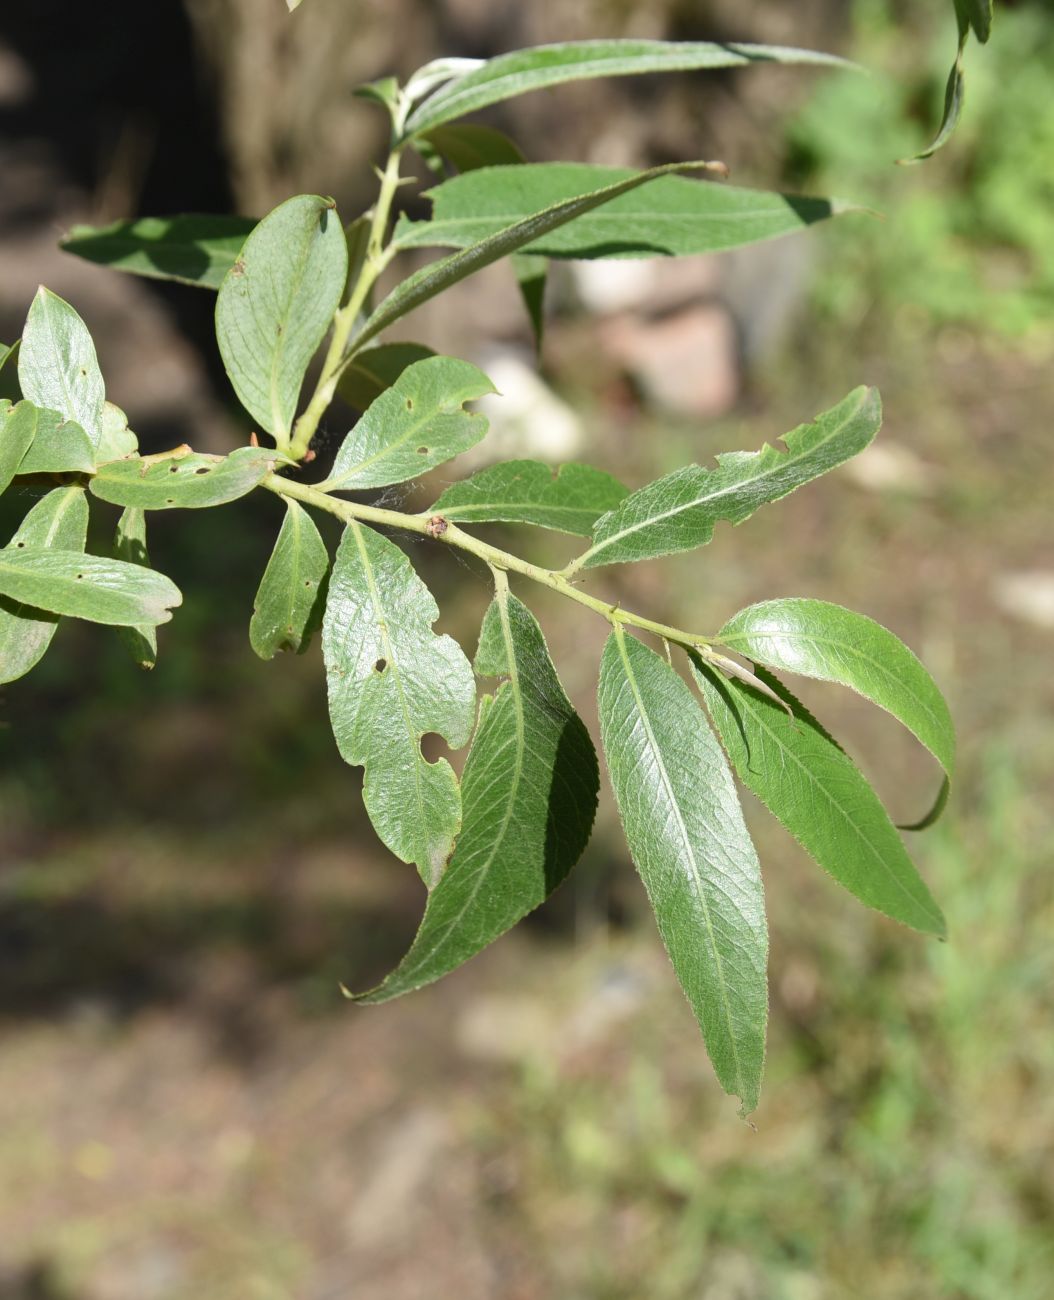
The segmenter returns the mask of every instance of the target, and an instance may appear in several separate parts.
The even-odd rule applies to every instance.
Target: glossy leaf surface
[[[54,489],[34,505],[9,543],[7,550],[53,547],[63,551],[83,551],[86,542],[89,513],[84,489],[74,484]],[[0,683],[13,681],[27,674],[44,655],[54,636],[58,623],[58,616],[0,595]]]
[[[329,556],[324,543],[310,515],[292,499],[286,499],[287,512],[257,592],[249,632],[252,650],[263,659],[271,659],[281,649],[299,653],[306,649],[313,632],[321,620],[321,604],[325,594],[325,580],[329,565]]]
[[[593,546],[576,562],[576,567],[589,568],[607,564],[641,560],[702,546],[711,540],[716,522],[741,523],[763,505],[776,500],[850,459],[870,443],[881,425],[881,407],[877,390],[861,387],[811,424],[803,425],[784,436],[785,451],[766,445],[757,453],[735,452],[718,455],[716,469],[692,465],[676,471],[628,496],[622,504],[599,520],[593,536]]]
[[[760,866],[745,826],[731,774],[722,751],[689,687],[666,661],[635,639],[616,632],[609,638],[602,659],[599,694],[601,733],[609,772],[630,850],[648,893],[661,934],[679,980],[699,1022],[719,1081],[726,1090],[739,1096],[746,1112],[757,1105],[765,1053],[767,934]]]
[[[133,458],[103,466],[90,482],[90,490],[94,496],[114,504],[154,510],[181,508],[206,508],[226,503],[247,494],[273,469],[276,453],[262,448],[243,447],[221,459],[201,454],[172,455],[158,460]]]
[[[588,466],[571,463],[555,469],[538,461],[516,460],[488,467],[446,489],[431,508],[452,522],[517,522],[588,537],[598,517],[614,507],[628,495],[627,489],[611,475]]]
[[[281,438],[290,433],[305,372],[327,331],[345,290],[348,258],[347,240],[331,199],[304,194],[285,201],[254,228],[221,285],[216,304],[217,339],[225,367],[240,401],[264,430]]]
[[[149,217],[120,221],[104,226],[76,225],[61,242],[62,249],[92,262],[145,277],[175,281],[212,290],[218,289],[256,223],[254,219],[231,216],[185,215],[165,218]]]
[[[473,724],[475,686],[471,668],[458,643],[431,630],[439,611],[434,599],[398,546],[367,527],[352,521],[344,533],[331,573],[322,637],[327,674],[331,723],[340,752],[347,763],[365,767],[363,801],[380,838],[401,860],[416,863],[427,886],[433,886],[443,871],[461,823],[461,802],[456,776],[445,758],[430,763],[421,752],[422,736],[438,732],[454,750],[467,743]]]
[[[69,304],[42,286],[35,297],[28,314],[19,355],[19,377],[22,393],[38,407],[58,412],[66,419],[79,424],[96,448],[101,440],[105,387],[92,340],[82,319]]]
[[[693,660],[693,670],[720,738],[740,780],[759,798],[824,870],[865,904],[920,931],[944,937],[945,921],[880,801],[860,771],[801,704],[774,677],[758,669],[761,680],[793,709],[794,722],[780,706],[740,681],[726,679],[700,660]]]
[[[463,827],[450,863],[432,890],[415,942],[401,964],[378,988],[362,996],[366,1002],[382,1002],[436,980],[475,955],[542,902],[567,875],[588,842],[595,814],[599,781],[597,759],[588,734],[561,687],[536,620],[521,602],[500,591],[485,617],[474,668],[480,675],[505,677],[494,697],[485,697],[462,781],[464,808]]]
[[[0,594],[11,600],[53,613],[111,625],[133,626],[142,623],[153,625],[169,621],[171,608],[180,605],[182,598],[178,588],[165,576],[137,565],[80,553],[28,544],[20,549],[6,548],[0,554]]]
[[[496,391],[487,376],[471,364],[454,358],[435,356],[409,365],[386,391],[379,395],[347,436],[337,453],[330,476],[323,486],[325,490],[356,490],[410,480],[477,444],[486,435],[488,423],[482,415],[464,410],[465,403]]]
[[[499,56],[448,83],[419,106],[407,120],[406,135],[411,136],[515,96],[563,83],[601,77],[735,67],[753,63],[786,63],[841,64],[831,56],[786,47],[698,42],[666,42],[650,40],[594,40],[533,47]]]
[[[719,640],[731,649],[769,667],[848,686],[894,716],[916,736],[944,768],[946,784],[953,778],[955,763],[955,733],[948,707],[933,679],[915,655],[895,635],[870,618],[827,602],[800,597],[759,602],[735,614],[718,633]],[[930,823],[943,807],[946,791],[942,791],[933,813],[911,829]]]

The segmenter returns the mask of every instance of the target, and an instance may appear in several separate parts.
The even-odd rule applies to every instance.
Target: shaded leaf
[[[79,425],[66,419],[58,412],[42,410],[28,402],[21,402],[16,410],[25,406],[35,422],[33,438],[18,468],[18,473],[24,475],[43,473],[65,473],[70,472],[93,473],[95,465],[95,449],[87,435]]]
[[[456,776],[445,758],[429,763],[420,750],[423,735],[438,732],[454,750],[466,744],[472,729],[475,689],[471,668],[458,643],[431,630],[439,608],[403,553],[394,543],[354,521],[346,529],[333,564],[323,625],[323,650],[327,672],[330,718],[339,750],[347,763],[366,767],[362,799],[379,837],[401,860],[416,863],[427,886],[434,886],[446,863],[461,822],[461,802]]]
[[[138,449],[138,438],[128,427],[127,417],[123,410],[107,400],[103,407],[101,433],[96,453],[97,462],[101,464],[134,455]]]
[[[540,352],[544,335],[544,307],[549,267],[547,258],[525,253],[515,253],[510,260],[530,322],[536,350]]]
[[[174,281],[213,290],[218,289],[256,223],[254,219],[232,216],[183,215],[174,217],[149,217],[118,221],[105,226],[75,225],[60,244],[64,250],[92,262],[146,277]]]
[[[486,435],[488,423],[482,415],[464,410],[464,404],[496,391],[488,378],[475,366],[455,358],[435,356],[416,362],[403,370],[388,389],[378,396],[346,437],[336,455],[330,476],[321,487],[324,491],[355,490],[410,480],[477,444]]]
[[[171,620],[170,608],[180,605],[183,597],[168,577],[136,565],[81,553],[28,544],[19,549],[9,547],[0,552],[0,594],[14,601],[53,613],[111,625],[159,624]]]
[[[370,348],[356,354],[341,375],[338,385],[338,394],[353,408],[364,412],[380,394],[389,389],[410,365],[435,355],[433,350],[423,345],[397,342]]]
[[[785,195],[671,175],[624,194],[542,236],[526,247],[532,253],[565,258],[642,257],[697,254],[728,249],[784,235],[852,208],[838,201]],[[457,176],[428,191],[433,205],[433,220],[416,222],[401,218],[393,237],[401,248],[440,246],[463,248],[491,236],[532,213],[635,176],[630,169],[570,163],[547,163],[491,168]]]
[[[118,521],[113,546],[113,558],[148,568],[150,564],[146,541],[146,522],[144,510],[134,507],[128,507],[122,513]],[[150,669],[155,666],[157,657],[157,642],[156,627],[147,624],[119,628],[119,634],[136,664],[145,669]]]
[[[730,619],[718,633],[718,639],[731,649],[769,667],[848,686],[894,716],[916,736],[944,768],[946,785],[954,777],[955,737],[950,712],[937,686],[919,660],[895,635],[870,618],[825,601],[801,598],[765,601],[745,608]],[[908,829],[920,829],[937,817],[948,795],[943,788],[934,811]]]
[[[597,760],[588,733],[561,688],[538,624],[529,611],[502,586],[485,617],[474,668],[482,675],[505,677],[494,697],[485,697],[462,781],[464,824],[449,866],[431,890],[426,911],[413,945],[400,964],[379,987],[359,997],[365,1002],[380,1003],[436,980],[475,955],[542,902],[567,875],[588,842],[595,814],[599,782]]]
[[[978,40],[982,44],[986,43],[991,33],[993,13],[993,5],[992,0],[954,0],[955,7],[960,27],[965,23],[969,24]]]
[[[506,134],[489,126],[471,123],[460,123],[436,127],[420,137],[461,173],[481,168],[523,163],[525,158],[518,145]]]
[[[6,405],[0,410],[0,493],[5,491],[19,469],[21,463],[35,436],[41,412],[29,402],[23,401],[14,406]]]
[[[275,452],[262,448],[242,447],[223,458],[194,453],[169,455],[160,459],[136,458],[113,462],[101,467],[90,483],[91,494],[114,504],[156,510],[175,508],[206,508],[226,503],[247,494],[272,471],[275,461]]]
[[[832,56],[782,47],[740,44],[638,40],[595,40],[534,47],[495,57],[448,83],[416,108],[407,121],[405,135],[413,136],[494,103],[553,85],[599,77],[723,68],[755,63],[794,63],[847,65]]]
[[[881,425],[881,403],[876,389],[860,387],[835,407],[784,436],[785,452],[766,444],[758,453],[735,452],[718,455],[714,470],[691,464],[631,494],[622,504],[598,521],[591,548],[576,560],[573,569],[640,560],[699,547],[711,541],[716,522],[742,523],[762,505],[779,499],[851,458],[871,442]]]
[[[713,668],[693,656],[693,671],[723,744],[740,779],[760,799],[824,870],[865,904],[911,927],[943,937],[946,932],[944,919],[879,800],[860,771],[801,704],[772,676],[758,669],[761,680],[794,710],[793,723],[779,705],[741,682],[722,678]]]
[[[698,1020],[718,1078],[725,1090],[739,1096],[746,1112],[757,1105],[765,1052],[767,935],[760,868],[743,819],[730,770],[719,745],[687,685],[662,658],[635,639],[616,630],[607,641],[601,664],[599,706],[604,753],[630,850],[646,888],[664,942],[678,978]]]
[[[7,549],[52,547],[64,551],[82,551],[86,541],[89,514],[85,491],[77,484],[54,489],[34,505],[11,540]],[[29,672],[43,656],[50,644],[58,625],[58,616],[0,595],[0,684],[13,681]]]
[[[446,489],[431,509],[452,522],[518,522],[587,537],[599,516],[614,507],[628,495],[626,488],[609,474],[585,465],[565,464],[556,470],[538,461],[516,460],[488,467]]]
[[[41,286],[29,310],[19,353],[19,379],[23,395],[39,407],[59,412],[64,418],[79,424],[96,448],[101,440],[105,388],[92,339],[82,319],[68,303]]]
[[[347,278],[348,246],[332,199],[304,194],[283,202],[254,228],[220,287],[216,307],[217,339],[224,364],[240,401],[263,429],[281,439],[289,435],[306,369],[324,337],[342,298]]]
[[[18,382],[17,363],[20,346],[20,340],[9,346],[0,344],[0,401],[7,400],[14,404],[23,397]]]
[[[279,650],[304,651],[320,621],[325,597],[325,580],[329,565],[329,555],[316,526],[308,513],[294,501],[286,498],[287,512],[257,592],[249,632],[251,647],[261,659],[271,659]]]

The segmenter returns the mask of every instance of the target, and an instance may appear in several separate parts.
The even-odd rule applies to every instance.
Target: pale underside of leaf
[[[469,478],[447,488],[431,508],[447,519],[459,522],[507,522],[528,524],[581,536],[588,536],[600,515],[611,509],[628,495],[627,489],[609,474],[588,466],[570,463],[555,469],[538,461],[518,460],[487,467]]]
[[[169,621],[172,609],[183,600],[177,587],[163,575],[136,565],[72,551],[58,550],[41,545],[7,548],[0,553],[0,594],[14,601],[58,614],[116,626],[134,626],[140,623],[153,625]]]
[[[256,596],[250,627],[250,643],[256,654],[270,660],[280,649],[299,653],[305,650],[320,617],[319,605],[325,593],[325,578],[329,563],[328,551],[310,515],[292,499],[286,499],[287,512]]]
[[[96,447],[101,439],[105,386],[91,337],[83,320],[68,303],[41,286],[29,310],[19,353],[19,379],[23,395],[38,407],[58,412],[81,427]]]
[[[244,496],[260,483],[275,467],[275,452],[262,448],[239,448],[222,459],[202,454],[172,454],[161,459],[131,458],[102,466],[89,484],[93,495],[112,504],[156,510],[184,508],[207,508],[226,503]]]

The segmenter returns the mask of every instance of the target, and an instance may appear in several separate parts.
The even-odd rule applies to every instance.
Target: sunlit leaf
[[[171,608],[179,605],[183,599],[177,587],[165,576],[137,565],[80,553],[28,544],[20,548],[9,547],[0,552],[0,594],[13,601],[53,613],[111,625],[134,626],[141,623],[153,625],[169,621]]]
[[[451,521],[472,523],[497,521],[522,523],[587,537],[599,516],[618,505],[628,494],[627,489],[609,474],[585,465],[567,464],[555,469],[537,461],[517,460],[488,467],[446,489],[431,509]]]
[[[183,215],[174,217],[146,217],[115,222],[106,226],[76,225],[61,242],[62,249],[92,262],[146,277],[174,281],[213,290],[218,289],[256,223],[254,219],[232,216]]]
[[[417,362],[436,355],[432,349],[419,344],[396,342],[366,349],[356,354],[341,375],[338,385],[338,394],[354,409],[364,412],[376,398],[393,385],[407,368]]]
[[[95,465],[95,449],[83,429],[57,412],[43,410],[24,400],[16,410],[26,407],[26,419],[32,418],[35,424],[32,440],[18,468],[18,473],[24,475],[46,473],[93,472]]]
[[[206,508],[226,503],[247,494],[271,472],[275,463],[275,453],[263,448],[243,447],[222,458],[194,453],[174,453],[156,460],[151,458],[132,458],[103,465],[89,483],[93,496],[114,504],[156,510],[179,508]]]
[[[78,424],[97,448],[102,437],[105,386],[91,337],[82,319],[69,304],[42,286],[35,297],[28,314],[19,355],[19,379],[23,395],[38,407],[59,412],[64,418]]]

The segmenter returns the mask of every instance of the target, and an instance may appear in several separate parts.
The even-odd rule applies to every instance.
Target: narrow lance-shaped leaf
[[[852,208],[841,201],[785,195],[668,175],[643,188],[633,190],[533,241],[527,251],[552,257],[588,259],[699,254],[729,249],[790,233]],[[570,163],[548,163],[490,168],[455,177],[428,191],[434,208],[431,221],[400,220],[393,239],[402,248],[441,246],[465,248],[548,206],[624,181],[636,174],[628,169]]]
[[[630,850],[646,888],[676,974],[700,1024],[718,1078],[725,1090],[739,1096],[747,1113],[757,1105],[765,1053],[767,936],[761,875],[725,757],[687,685],[666,661],[635,639],[617,631],[608,639],[601,665],[599,704],[603,748]]]
[[[173,281],[213,290],[218,289],[256,223],[255,219],[232,216],[183,215],[174,217],[148,217],[120,221],[101,227],[75,225],[60,245],[64,250],[94,263],[145,277]]]
[[[26,419],[33,419],[35,426],[32,440],[18,468],[19,475],[74,472],[93,473],[95,466],[95,449],[82,427],[57,412],[43,410],[24,400],[15,410],[26,408]]]
[[[90,483],[91,494],[113,504],[155,510],[178,508],[206,508],[226,503],[247,494],[274,469],[275,453],[263,448],[243,447],[222,458],[192,453],[187,449],[159,458],[135,458],[111,463],[101,467]]]
[[[39,407],[56,411],[82,428],[96,447],[101,440],[105,387],[92,339],[82,319],[68,303],[41,286],[29,310],[19,353],[19,379],[23,395]]]
[[[348,763],[365,767],[363,800],[379,837],[401,860],[415,863],[430,888],[441,875],[461,823],[461,802],[455,773],[444,758],[430,763],[421,752],[422,736],[438,732],[454,750],[466,744],[472,729],[475,689],[471,667],[455,640],[431,630],[439,608],[403,552],[391,541],[354,521],[346,529],[331,572],[322,639],[327,675],[331,723],[340,752]]]
[[[430,894],[426,911],[413,945],[396,970],[379,987],[360,997],[366,1002],[382,1002],[434,981],[475,955],[543,901],[567,875],[587,844],[594,820],[599,782],[596,756],[588,733],[561,688],[536,619],[502,584],[484,620],[475,666],[479,674],[506,678],[493,697],[485,697],[463,777],[464,824],[450,863]]]
[[[488,467],[446,489],[431,509],[450,521],[474,523],[498,521],[522,523],[587,537],[599,516],[618,505],[628,494],[627,489],[608,473],[583,465],[571,463],[555,469],[538,461],[516,460]]]
[[[595,40],[534,47],[496,57],[453,80],[419,105],[408,119],[405,133],[408,138],[494,103],[557,84],[600,77],[724,68],[756,63],[796,63],[849,66],[833,56],[797,49],[762,45],[642,40]]]
[[[322,486],[325,491],[354,490],[410,480],[477,444],[485,435],[488,425],[483,415],[465,410],[464,404],[496,391],[488,378],[474,365],[454,358],[435,356],[412,364],[376,399],[346,437],[336,456],[330,476]]]
[[[338,385],[338,392],[342,399],[354,408],[362,412],[366,411],[374,400],[393,385],[407,368],[417,362],[435,356],[434,351],[426,346],[410,342],[396,342],[367,349],[356,354],[342,373]]]
[[[895,635],[870,618],[828,602],[802,598],[770,600],[747,607],[732,617],[718,633],[718,640],[731,649],[769,667],[848,686],[894,716],[927,747],[944,769],[945,781],[935,806],[925,818],[906,829],[919,829],[936,819],[944,805],[955,764],[955,735],[950,713],[938,687],[919,660]]]
[[[170,621],[172,608],[179,605],[183,599],[177,587],[164,575],[137,565],[80,553],[27,545],[20,549],[7,548],[0,552],[0,594],[20,603],[58,614],[116,626],[153,625]]]
[[[293,500],[286,499],[287,512],[256,596],[249,632],[252,649],[262,659],[271,659],[280,650],[289,650],[299,653],[307,648],[312,634],[320,622],[325,594],[325,580],[329,565],[329,555],[316,526],[308,513]]]
[[[146,537],[146,522],[144,510],[134,507],[127,507],[119,518],[114,538],[113,555],[115,559],[150,568]],[[119,628],[119,633],[134,662],[144,669],[153,669],[157,659],[157,641],[156,628],[148,624]]]
[[[19,469],[21,463],[35,436],[41,412],[29,402],[22,401],[15,406],[6,406],[0,410],[0,493],[5,491]]]
[[[574,569],[641,560],[703,546],[711,540],[716,522],[741,523],[763,505],[776,500],[850,459],[870,443],[881,425],[881,407],[877,389],[860,387],[811,424],[803,425],[784,436],[785,452],[766,444],[758,453],[736,452],[719,455],[714,470],[691,464],[635,492],[597,523],[592,547],[576,560]]]
[[[661,166],[637,174],[616,184],[549,206],[450,256],[423,268],[410,276],[388,295],[366,322],[356,341],[356,346],[360,347],[403,316],[434,296],[486,266],[529,246],[551,231],[633,189],[666,175],[713,169],[713,163],[696,162]]]
[[[941,912],[906,852],[903,843],[875,793],[855,765],[794,696],[772,676],[756,668],[761,680],[794,710],[792,722],[780,706],[743,683],[720,677],[712,667],[693,657],[693,671],[725,749],[739,778],[768,808],[825,871],[868,906],[921,931],[944,937],[945,925]]]
[[[7,550],[21,550],[27,548],[53,547],[63,551],[83,551],[86,541],[89,513],[85,490],[75,484],[54,489],[34,505],[9,543]],[[24,676],[38,663],[50,645],[58,625],[58,616],[14,600],[0,596],[0,683],[10,682]]]
[[[217,338],[223,362],[240,401],[263,429],[281,439],[289,435],[306,369],[328,330],[345,290],[348,260],[347,242],[332,199],[305,194],[285,201],[254,228],[220,287],[216,307]]]

